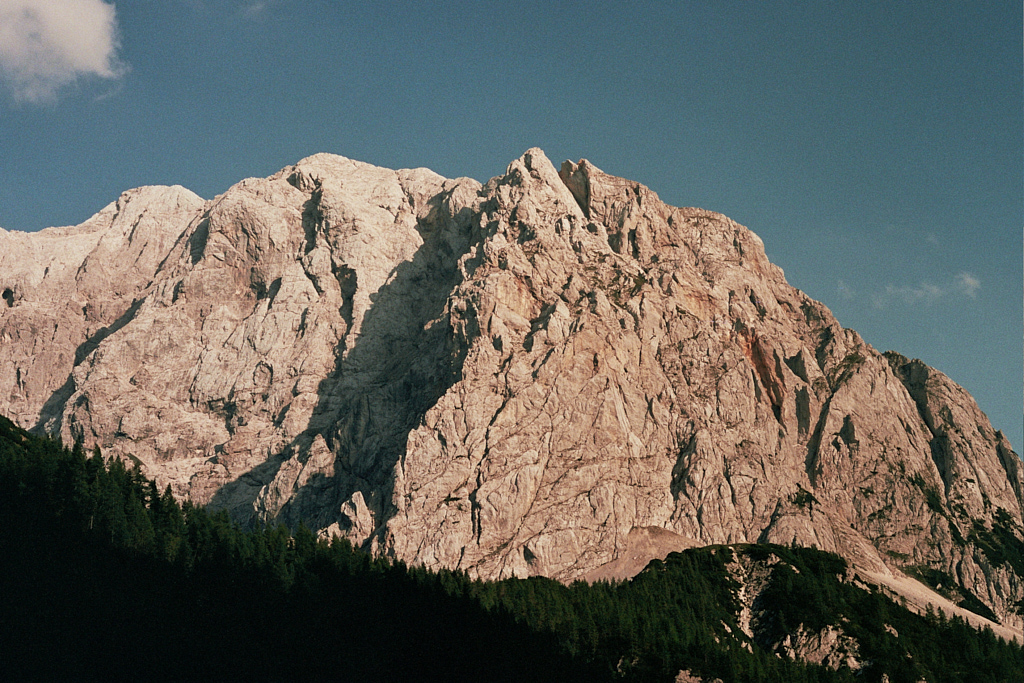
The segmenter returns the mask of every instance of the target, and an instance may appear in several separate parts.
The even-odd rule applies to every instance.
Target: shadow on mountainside
[[[63,414],[67,402],[74,393],[76,388],[73,373],[73,369],[78,366],[96,350],[101,342],[124,327],[135,317],[145,300],[145,296],[134,301],[129,308],[108,326],[99,329],[76,348],[72,370],[65,381],[46,401],[41,408],[37,422],[31,429],[32,433],[58,436],[62,430]],[[73,434],[76,438],[82,434]]]
[[[208,507],[228,509],[236,520],[247,525],[256,522],[258,500],[262,489],[278,476],[284,463],[294,457],[304,465],[312,455],[315,438],[322,435],[334,459],[334,475],[314,474],[281,509],[275,519],[294,528],[300,520],[315,529],[339,522],[343,531],[352,521],[340,513],[341,506],[359,490],[374,516],[374,526],[379,528],[388,517],[395,465],[404,454],[409,433],[422,423],[424,415],[460,377],[466,350],[457,347],[444,311],[450,292],[462,281],[457,260],[469,250],[471,209],[464,208],[452,219],[440,207],[446,196],[443,192],[430,200],[435,209],[415,226],[424,241],[411,260],[399,263],[379,290],[369,296],[372,304],[365,313],[357,337],[351,328],[335,349],[336,369],[318,384],[318,401],[306,429],[279,454],[216,491]],[[343,265],[334,270],[344,295],[342,311],[351,323],[352,296],[356,290],[358,273]]]

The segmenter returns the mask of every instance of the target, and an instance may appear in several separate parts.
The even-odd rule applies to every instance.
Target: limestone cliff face
[[[668,206],[643,185],[605,174],[585,161],[556,168],[534,148],[485,185],[469,179],[448,180],[425,170],[390,171],[326,154],[310,157],[268,179],[249,179],[208,203],[180,188],[135,189],[82,225],[30,234],[0,232],[0,410],[23,424],[133,458],[182,497],[228,509],[238,520],[300,521],[411,562],[461,568],[484,577],[542,574],[565,580],[634,571],[650,556],[694,545],[763,541],[804,544],[838,552],[881,577],[899,569],[946,577],[1019,631],[1014,604],[1024,596],[1021,574],[999,544],[1020,544],[1024,475],[1019,458],[963,389],[919,361],[877,352],[821,305],[787,284],[755,234],[717,213]]]

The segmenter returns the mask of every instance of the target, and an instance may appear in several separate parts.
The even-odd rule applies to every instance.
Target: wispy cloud
[[[117,78],[127,70],[117,57],[119,45],[114,5],[100,0],[0,0],[0,75],[7,84],[16,100],[33,103],[54,101],[60,89],[82,77]]]
[[[274,10],[274,6],[278,4],[278,0],[240,0],[240,6],[237,10],[243,18],[256,22],[261,22],[268,19]]]
[[[977,291],[982,287],[979,279],[973,275],[962,270],[957,276],[956,280],[960,291],[972,299],[976,297]]]
[[[893,304],[915,305],[920,304],[930,305],[957,295],[961,295],[974,299],[981,288],[981,282],[975,275],[962,270],[950,281],[938,285],[931,282],[923,281],[916,285],[888,285],[882,290],[871,295],[872,304],[877,308],[887,308]]]
[[[186,0],[187,4],[191,6],[192,10],[200,13],[220,15],[227,14],[256,22],[261,22],[266,20],[280,0]]]
[[[244,15],[250,18],[259,18],[266,10],[269,3],[265,0],[260,0],[262,1],[248,2],[244,4],[242,11]]]
[[[840,297],[846,300],[852,300],[856,298],[856,293],[845,281],[841,279],[837,281],[837,289]]]
[[[931,304],[942,298],[947,293],[943,288],[928,282],[922,282],[915,286],[903,286],[887,285],[883,291],[872,296],[876,307],[885,307],[894,302],[898,302],[910,305],[921,303]]]

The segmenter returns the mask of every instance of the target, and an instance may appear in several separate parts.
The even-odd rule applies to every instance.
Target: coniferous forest
[[[0,660],[5,680],[171,680],[672,681],[680,670],[723,683],[754,681],[1019,681],[1024,670],[1024,649],[943,615],[915,615],[886,598],[844,581],[845,561],[816,550],[770,546],[721,546],[672,554],[627,582],[565,585],[543,578],[480,583],[454,571],[430,571],[367,555],[343,540],[322,541],[305,527],[242,530],[225,515],[183,503],[116,459],[106,463],[101,453],[30,435],[0,416]],[[802,664],[775,655],[774,645],[801,627],[811,631],[837,624],[860,645],[860,671]],[[752,640],[740,630],[735,584],[726,566],[740,554],[752,560],[775,556],[780,565],[760,598],[765,622]]]

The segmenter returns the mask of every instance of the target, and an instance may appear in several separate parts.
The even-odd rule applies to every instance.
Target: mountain
[[[1024,595],[1024,476],[1020,459],[964,389],[920,361],[877,351],[783,278],[755,234],[718,213],[666,205],[644,185],[605,174],[585,160],[556,168],[534,148],[485,185],[469,179],[448,180],[424,169],[392,171],[331,155],[312,156],[268,178],[244,180],[209,202],[177,186],[133,189],[80,226],[0,235],[0,410],[25,428],[101,446],[105,452],[136,462],[180,498],[228,511],[238,522],[298,522],[409,563],[460,569],[483,578],[542,575],[565,581],[633,575],[651,559],[683,548],[728,543],[796,544],[839,553],[865,578],[916,603],[966,607],[1019,636]]]

